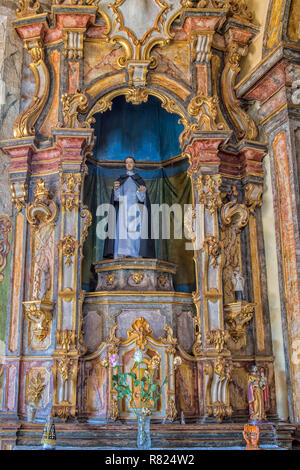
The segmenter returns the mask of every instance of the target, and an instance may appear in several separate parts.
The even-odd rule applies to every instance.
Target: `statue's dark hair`
[[[135,158],[129,155],[130,156],[128,156],[124,159],[124,163],[126,163],[126,160],[129,158],[133,160],[135,164],[136,162]]]

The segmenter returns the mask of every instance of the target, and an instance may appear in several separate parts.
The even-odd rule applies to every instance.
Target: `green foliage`
[[[112,376],[112,384],[118,395],[118,399],[129,398],[131,403],[134,403],[134,409],[137,413],[137,409],[144,408],[153,409],[157,402],[162,392],[163,387],[167,382],[167,376],[161,384],[154,381],[153,373],[146,372],[145,376],[138,378],[136,373],[128,372],[121,372],[121,366],[116,366],[118,372]],[[134,392],[138,387],[139,403],[136,403]],[[134,386],[132,390],[130,386],[131,381],[128,378],[132,378]]]

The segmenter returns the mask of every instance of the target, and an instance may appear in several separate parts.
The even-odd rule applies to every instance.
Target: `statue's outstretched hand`
[[[143,192],[147,191],[146,190],[146,187],[142,185],[140,187],[139,185],[138,191]]]

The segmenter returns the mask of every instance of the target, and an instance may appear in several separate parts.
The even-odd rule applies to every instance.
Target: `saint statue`
[[[250,421],[254,423],[258,422],[263,422],[266,418],[266,410],[268,406],[268,387],[266,378],[262,367],[260,372],[255,364],[251,369],[251,371],[248,377],[248,387],[249,405]]]
[[[144,181],[139,174],[134,171],[135,165],[135,161],[133,157],[127,157],[125,160],[126,174],[122,174],[114,184],[112,191],[110,203],[115,209],[115,229],[112,236],[110,224],[112,224],[111,213],[108,217],[108,236],[105,240],[103,258],[124,258],[128,257],[135,258],[155,258],[155,243],[151,236],[151,206],[146,186]]]
[[[233,273],[232,280],[232,281],[234,288],[235,293],[236,301],[241,301],[243,300],[244,288],[245,280],[240,271],[240,267],[238,265]]]

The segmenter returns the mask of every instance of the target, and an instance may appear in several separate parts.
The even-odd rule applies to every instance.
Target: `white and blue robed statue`
[[[127,257],[138,258],[155,258],[155,243],[151,236],[151,206],[146,186],[144,181],[138,173],[134,172],[135,164],[135,159],[128,156],[125,160],[126,173],[120,176],[114,183],[110,201],[111,207],[114,207],[115,224],[113,224],[113,234],[110,225],[113,223],[110,214],[108,222],[108,235],[104,242],[103,258],[114,258],[114,259]]]

